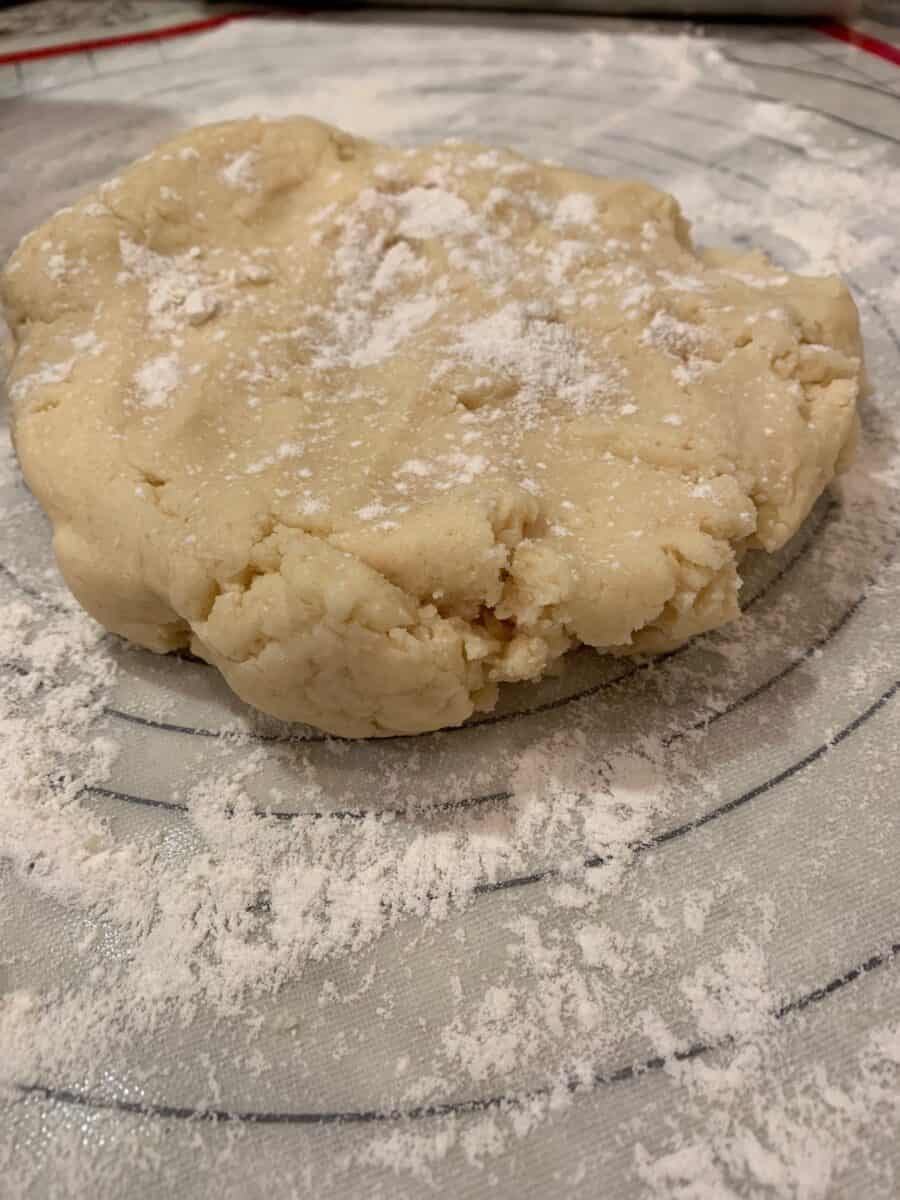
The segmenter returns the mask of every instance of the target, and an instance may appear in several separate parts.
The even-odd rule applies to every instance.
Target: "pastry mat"
[[[176,129],[224,117],[304,111],[369,136],[416,144],[451,136],[497,143],[600,173],[641,176],[679,196],[701,244],[761,245],[790,270],[840,270],[852,287],[863,321],[870,379],[859,462],[777,556],[747,560],[743,620],[649,666],[576,653],[558,678],[506,691],[496,713],[440,735],[351,745],[248,714],[203,664],[134,651],[97,632],[70,604],[52,565],[47,528],[5,445],[0,466],[0,586],[3,683],[0,954],[0,1173],[7,1196],[625,1197],[894,1196],[900,1169],[900,843],[900,642],[897,635],[897,380],[900,376],[900,74],[891,42],[868,29],[868,51],[809,27],[692,29],[616,20],[377,14],[232,21],[206,32],[0,65],[0,183],[3,256],[28,229]]]

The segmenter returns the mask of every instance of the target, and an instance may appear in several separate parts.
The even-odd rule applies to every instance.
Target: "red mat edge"
[[[272,12],[243,10],[156,29],[66,43],[0,54],[0,66],[153,41],[165,40],[208,31],[242,19],[272,15]],[[878,57],[900,68],[900,49],[884,41],[836,21],[826,20],[813,23],[811,27],[821,34],[842,42],[864,52]]]
[[[819,21],[812,26],[820,33],[889,62],[900,68],[900,49],[884,41],[836,21]]]
[[[244,10],[234,13],[224,14],[154,29],[53,45],[0,54],[0,66],[42,59],[173,38],[209,31],[234,21],[256,16],[266,16],[264,12]]]

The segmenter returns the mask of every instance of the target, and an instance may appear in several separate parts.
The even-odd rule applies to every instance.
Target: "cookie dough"
[[[1,294],[17,346],[9,380],[15,442],[26,480],[52,520],[58,564],[77,599],[105,627],[157,652],[186,647],[216,666],[241,698],[275,716],[351,737],[415,733],[456,724],[494,704],[499,682],[536,679],[579,642],[616,654],[657,653],[738,616],[740,556],[750,547],[774,551],[792,535],[853,447],[862,351],[855,306],[841,281],[788,276],[759,253],[696,252],[675,199],[642,183],[604,179],[523,160],[513,153],[454,143],[414,151],[380,147],[308,119],[235,122],[193,129],[156,150],[25,238],[5,269]]]

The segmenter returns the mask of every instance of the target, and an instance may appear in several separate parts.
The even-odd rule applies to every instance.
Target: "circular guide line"
[[[239,731],[220,731],[168,722],[160,722],[110,706],[106,710],[108,716],[142,726],[184,735],[211,738],[245,736],[263,743],[278,742],[310,743],[348,740],[316,733],[300,737],[294,735],[243,733]],[[587,697],[614,685],[621,680],[632,676],[642,669],[640,665],[625,671],[615,679],[546,704],[505,714],[493,714],[440,732],[453,733],[546,712]],[[629,135],[610,133],[603,135],[614,142],[634,145],[671,155],[695,166],[710,168],[739,179],[762,191],[767,190],[765,184],[754,176],[717,161],[709,161]],[[900,351],[900,341],[884,315],[867,293],[861,290],[860,294],[878,318],[894,346]],[[0,563],[0,571],[33,597],[41,599],[34,589],[21,582],[7,567]],[[815,207],[810,202],[791,193],[780,197],[808,209]],[[677,116],[703,124],[709,124],[709,120],[693,113],[678,110]],[[758,599],[784,575],[782,570],[750,604]],[[759,134],[762,140],[775,141],[794,151],[799,148]],[[389,740],[395,745],[407,739],[403,735]],[[755,95],[736,88],[735,95]],[[569,98],[579,100],[585,97],[573,93]],[[535,95],[519,89],[517,95]],[[657,657],[656,662],[665,661],[668,655]],[[822,112],[823,117],[832,117],[830,113]],[[682,647],[672,653],[681,653]],[[868,130],[876,136],[878,131]]]
[[[180,38],[186,35],[209,32],[222,26],[253,17],[257,19],[275,16],[283,20],[287,16],[302,18],[310,15],[303,11],[294,13],[246,11],[213,16],[189,22],[182,22],[148,30],[24,49],[0,55],[0,64],[18,64],[27,61],[96,52],[111,48]],[[859,51],[900,65],[900,51],[890,44],[837,20],[814,20],[806,23],[809,28],[827,38],[839,40]],[[268,48],[280,50],[282,43],[268,43]],[[562,31],[564,27],[560,22],[556,27]],[[850,82],[839,76],[841,83]],[[503,28],[509,29],[508,22]]]
[[[687,822],[625,847],[625,852],[637,857],[681,839],[736,811],[810,767],[855,733],[892,700],[900,688],[900,680],[896,680],[872,703],[832,737],[780,772],[718,806]],[[550,866],[531,873],[474,885],[472,895],[479,896],[526,887],[563,876],[559,867]],[[85,792],[150,807],[182,810],[184,806],[131,796],[105,788],[89,787]],[[341,810],[332,814],[318,813],[272,813],[283,820],[305,815],[320,819],[331,816],[337,819],[357,819],[367,814],[349,810]],[[591,854],[582,861],[582,868],[589,870],[601,868],[613,860],[613,854]],[[468,803],[501,802],[512,798],[510,793],[500,793],[476,798]]]
[[[692,820],[629,846],[627,850],[635,856],[639,856],[687,836],[736,811],[759,797],[772,791],[822,758],[857,731],[892,700],[900,689],[900,680],[897,680],[863,711],[831,738],[780,772],[711,810]],[[561,876],[560,868],[550,867],[537,872],[489,883],[479,884],[472,889],[476,895],[520,888]],[[613,855],[594,854],[583,860],[582,866],[586,869],[598,869],[613,860]]]
[[[138,1102],[107,1100],[76,1089],[55,1088],[40,1084],[21,1084],[20,1094],[86,1108],[113,1110],[128,1115],[227,1123],[232,1122],[277,1125],[310,1125],[411,1120],[511,1107],[522,1101],[549,1096],[552,1090],[546,1086],[519,1096],[501,1096],[390,1111],[366,1110],[355,1112],[233,1112],[223,1109],[199,1109],[186,1106],[142,1104]],[[900,684],[896,683],[828,743],[760,787],[681,827],[662,833],[640,849],[651,849],[695,830],[762,793],[773,788],[847,738],[895,695]],[[838,976],[772,1011],[771,1016],[776,1022],[830,998],[877,969],[894,961],[900,951],[900,941]],[[693,1043],[666,1058],[658,1056],[610,1070],[596,1072],[588,1086],[567,1082],[568,1091],[579,1094],[598,1087],[639,1079],[643,1074],[662,1070],[670,1061],[687,1061],[730,1045],[730,1038],[717,1041]],[[785,670],[737,703],[744,704],[800,665],[792,663]],[[833,115],[802,105],[793,105],[854,128],[862,128]],[[744,93],[750,98],[785,103],[782,99]],[[528,711],[505,715],[499,720],[529,715]],[[279,818],[316,814],[276,813]],[[844,620],[866,599],[864,594]],[[672,740],[686,736],[689,731],[674,734]],[[708,723],[719,719],[724,713],[713,714]],[[164,802],[142,801],[149,804],[165,806]],[[568,703],[581,697],[575,696],[561,702]],[[618,679],[601,686],[614,686]],[[873,137],[883,136],[867,129]]]
[[[677,730],[663,738],[663,744],[666,748],[693,733],[704,730],[757,698],[808,661],[819,650],[833,640],[862,606],[866,598],[866,593],[862,593],[824,634],[793,659],[775,675],[724,708],[711,712],[682,730]],[[261,810],[257,813],[260,817],[271,816],[281,820],[338,818],[361,820],[374,813],[394,817],[403,817],[413,815],[409,809],[343,809],[339,810]],[[105,788],[99,785],[88,785],[83,789],[84,793],[115,799],[128,803],[183,813],[188,811],[188,806],[180,803],[139,796],[116,789]],[[482,804],[506,802],[514,797],[507,789],[494,792],[442,802],[415,810],[417,815],[472,807]],[[611,683],[621,682],[621,678]]]
[[[316,732],[307,735],[285,734],[264,734],[237,729],[218,730],[157,720],[111,706],[104,706],[104,714],[114,719],[161,731],[212,739],[246,739],[261,743],[313,744],[332,741],[353,743],[368,742],[397,746],[407,741],[440,734],[452,734],[541,714],[592,696],[682,653],[700,641],[704,634],[671,651],[657,656],[646,663],[630,664],[619,676],[546,703],[508,713],[492,714],[429,734],[403,735],[389,739],[366,738],[352,739]],[[741,613],[747,613],[769,593],[814,547],[818,535],[830,525],[841,505],[830,495],[823,512],[809,530],[802,546],[744,605]],[[31,597],[50,604],[33,589],[22,581],[1,561],[0,572]],[[200,659],[191,661],[206,668],[210,665]],[[60,612],[66,611],[60,606],[53,606]],[[17,664],[4,664],[18,670]]]
[[[741,88],[696,81],[692,86],[693,92],[738,97],[748,101],[796,109],[891,144],[900,145],[900,138],[854,121],[824,109],[793,100],[789,100],[758,90],[751,91]],[[496,96],[495,90],[462,84],[457,86],[435,86],[419,88],[417,94],[447,94]],[[652,73],[605,68],[609,75],[638,84],[645,83],[648,77],[655,78]],[[706,117],[679,109],[659,109],[661,113],[672,115],[704,125],[712,124]],[[566,92],[556,90],[553,97],[590,104],[596,102],[593,96],[580,92]],[[510,95],[537,100],[546,100],[546,94],[524,88],[511,89]],[[772,142],[796,149],[793,144],[763,133],[752,133],[754,139]],[[706,167],[718,167],[717,162],[693,158],[675,153],[674,157],[682,157]],[[643,143],[664,153],[673,153],[671,149],[651,143]],[[630,140],[627,135],[620,135],[616,140],[626,142]],[[808,202],[803,206],[812,208],[816,207]],[[638,139],[631,139],[634,144],[641,144]]]
[[[488,1110],[511,1110],[533,1101],[550,1098],[557,1087],[545,1085],[523,1093],[441,1102],[404,1109],[328,1111],[256,1111],[204,1108],[106,1098],[76,1089],[35,1083],[15,1085],[22,1102],[32,1097],[97,1111],[101,1110],[148,1118],[195,1121],[211,1124],[283,1125],[308,1126],[385,1123],[467,1115]],[[669,1056],[656,1056],[608,1070],[596,1070],[589,1085],[570,1079],[563,1085],[570,1095],[585,1095],[604,1087],[637,1080],[646,1074],[660,1071],[672,1062],[682,1062],[734,1045],[734,1039],[727,1036],[714,1041],[697,1041]],[[886,950],[875,953],[837,976],[770,1011],[771,1020],[778,1022],[832,997],[876,970],[892,963],[900,953],[900,942],[894,942]]]
[[[242,733],[238,731],[219,731],[168,722],[160,722],[109,706],[106,710],[108,716],[138,725],[184,735],[212,738],[243,736],[262,742],[321,742],[331,740],[341,741],[347,739],[334,738],[330,735],[316,734],[300,737],[293,735]],[[715,160],[710,161],[642,139],[610,131],[603,136],[613,142],[637,146],[672,156],[699,167],[715,170],[739,179],[762,191],[767,190],[766,185],[754,176]],[[589,696],[632,676],[642,669],[640,665],[625,671],[615,679],[535,708],[504,714],[493,714],[441,732],[452,733],[546,712]],[[894,345],[900,350],[900,341],[884,315],[865,292],[860,293],[879,319]],[[22,581],[5,565],[0,562],[0,572],[33,598],[44,600],[37,591]],[[677,110],[676,115],[683,119],[703,124],[720,124],[698,114]],[[773,142],[793,151],[801,151],[801,147],[762,134],[753,136],[758,139]],[[781,198],[808,209],[815,208],[810,202],[792,194],[782,194]],[[729,94],[760,98],[761,93],[749,93],[742,89],[726,89]],[[751,603],[758,599],[784,575],[783,570]],[[833,114],[820,110],[814,110],[827,119],[842,120]],[[530,97],[538,95],[523,89],[516,89],[515,94]],[[587,99],[579,93],[566,94],[567,98],[582,101]],[[619,71],[620,75],[642,78],[640,74]],[[394,744],[401,743],[406,739],[402,736],[390,740]],[[717,90],[708,85],[698,84],[699,89]],[[61,612],[61,607],[50,601],[44,601]],[[465,88],[466,94],[477,93],[477,89]],[[656,662],[665,661],[668,655],[658,657]],[[879,136],[878,131],[869,129],[872,136]],[[793,101],[777,101],[791,106]],[[681,653],[682,647],[672,653]],[[581,152],[589,153],[584,147]]]
[[[218,730],[159,721],[105,705],[104,714],[115,719],[162,731],[213,739],[243,738],[262,743],[309,745],[327,742],[345,742],[351,744],[374,742],[384,746],[399,747],[408,741],[441,735],[451,735],[547,713],[598,694],[676,657],[702,641],[704,634],[645,663],[631,664],[616,677],[554,700],[528,708],[476,718],[461,725],[423,734],[401,735],[387,739],[381,738],[349,739],[317,732],[307,735],[285,734],[264,734],[239,730]],[[828,503],[818,521],[811,529],[805,542],[793,557],[747,601],[741,613],[747,613],[769,593],[813,548],[818,534],[829,525],[840,506],[833,497],[829,497]]]
[[[835,74],[824,71],[819,71],[793,64],[785,64],[743,57],[733,52],[721,51],[723,59],[737,66],[748,67],[765,71],[775,71],[804,78],[808,77],[825,80],[830,83],[835,82]],[[865,91],[887,99],[897,101],[900,97],[888,87],[880,85],[871,80],[852,79],[842,75],[838,80],[842,87]],[[827,58],[822,61],[828,62]]]

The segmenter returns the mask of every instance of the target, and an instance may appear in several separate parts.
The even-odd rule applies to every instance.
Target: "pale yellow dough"
[[[17,346],[9,380],[17,451],[28,483],[51,518],[59,567],[82,605],[106,627],[154,651],[186,647],[216,665],[239,696],[268,713],[346,736],[405,734],[455,725],[495,703],[497,683],[538,677],[578,642],[619,653],[659,652],[738,615],[739,559],[747,547],[774,551],[790,537],[847,456],[854,439],[862,356],[855,306],[841,281],[788,276],[757,254],[696,253],[674,199],[648,186],[531,164],[510,153],[454,144],[409,152],[372,145],[307,119],[237,122],[195,129],[164,145],[25,239],[4,271],[2,296]]]

